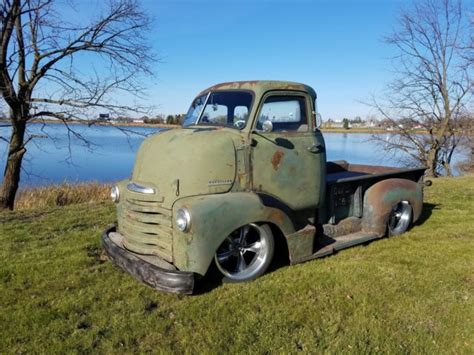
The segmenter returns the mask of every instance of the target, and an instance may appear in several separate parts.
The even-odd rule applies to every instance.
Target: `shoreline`
[[[181,128],[181,125],[173,124],[166,124],[162,123],[156,124],[138,123],[128,122],[118,122],[114,123],[106,122],[99,122],[93,121],[89,122],[83,121],[68,121],[67,124],[70,125],[98,126],[111,127],[142,127],[151,128],[155,127],[160,128]],[[65,124],[61,121],[53,120],[44,120],[40,121],[34,120],[29,123],[38,124]]]
[[[90,123],[81,121],[71,121],[67,124],[95,126],[107,126],[112,127],[116,126],[121,127],[134,127],[157,128],[172,128],[170,129],[183,128],[180,124],[151,123],[115,122],[117,123],[104,122],[94,122],[96,121]],[[349,133],[353,134],[357,133],[364,134],[396,134],[396,131],[393,131],[380,128],[365,128],[352,128],[348,129],[340,128],[320,128],[321,133]],[[38,124],[63,124],[63,122],[54,120],[45,120],[43,121],[31,121],[31,123]],[[427,132],[422,130],[415,130],[414,133],[421,134],[427,134]]]
[[[92,122],[80,121],[69,121],[68,124],[71,125],[97,126],[112,127],[133,127],[156,128],[164,129],[162,128],[175,129],[182,128],[182,126],[178,124],[172,124],[158,123],[154,124],[150,123],[117,122],[115,123],[90,121]],[[352,128],[348,129],[340,128],[320,128],[321,133],[332,133],[355,134],[399,134],[394,130],[389,130],[381,128],[376,128],[362,127],[360,128]],[[29,123],[38,124],[63,124],[63,121],[51,120],[34,120]],[[426,130],[413,130],[413,133],[426,135],[429,134]],[[0,123],[4,122],[9,123],[9,120],[1,120]],[[474,133],[468,135],[473,137]]]

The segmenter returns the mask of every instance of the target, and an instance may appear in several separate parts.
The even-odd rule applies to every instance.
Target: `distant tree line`
[[[166,116],[158,115],[157,117],[153,118],[145,117],[143,118],[143,122],[147,124],[169,124],[180,125],[183,123],[185,116],[184,114],[178,114],[172,115],[170,114]]]

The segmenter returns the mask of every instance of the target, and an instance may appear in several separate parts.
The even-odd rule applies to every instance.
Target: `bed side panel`
[[[423,200],[423,185],[407,179],[392,178],[378,182],[365,191],[364,198],[362,225],[363,232],[374,232],[381,236],[385,234],[388,217],[392,209],[398,202],[405,201],[409,202],[413,209],[413,223],[421,216]]]

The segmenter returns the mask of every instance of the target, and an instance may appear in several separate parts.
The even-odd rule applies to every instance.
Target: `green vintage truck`
[[[423,202],[424,168],[409,169],[351,164],[345,161],[327,162],[324,138],[320,131],[315,92],[311,87],[299,83],[275,81],[246,81],[219,84],[202,91],[192,103],[182,128],[164,131],[147,138],[139,149],[131,178],[113,187],[111,196],[117,207],[117,224],[105,231],[102,237],[103,246],[113,262],[148,285],[163,291],[188,294],[193,292],[195,279],[206,274],[213,262],[225,280],[239,282],[255,279],[267,270],[277,250],[282,250],[293,264],[329,255],[339,250],[386,236],[401,234],[420,217]]]

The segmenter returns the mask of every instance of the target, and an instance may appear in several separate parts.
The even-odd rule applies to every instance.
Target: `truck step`
[[[380,238],[377,234],[364,232],[357,232],[334,238],[329,238],[325,241],[321,245],[315,253],[311,255],[308,259],[311,259],[323,257],[330,255],[340,250],[344,249],[367,242],[376,239]],[[318,247],[318,245],[315,246]]]

